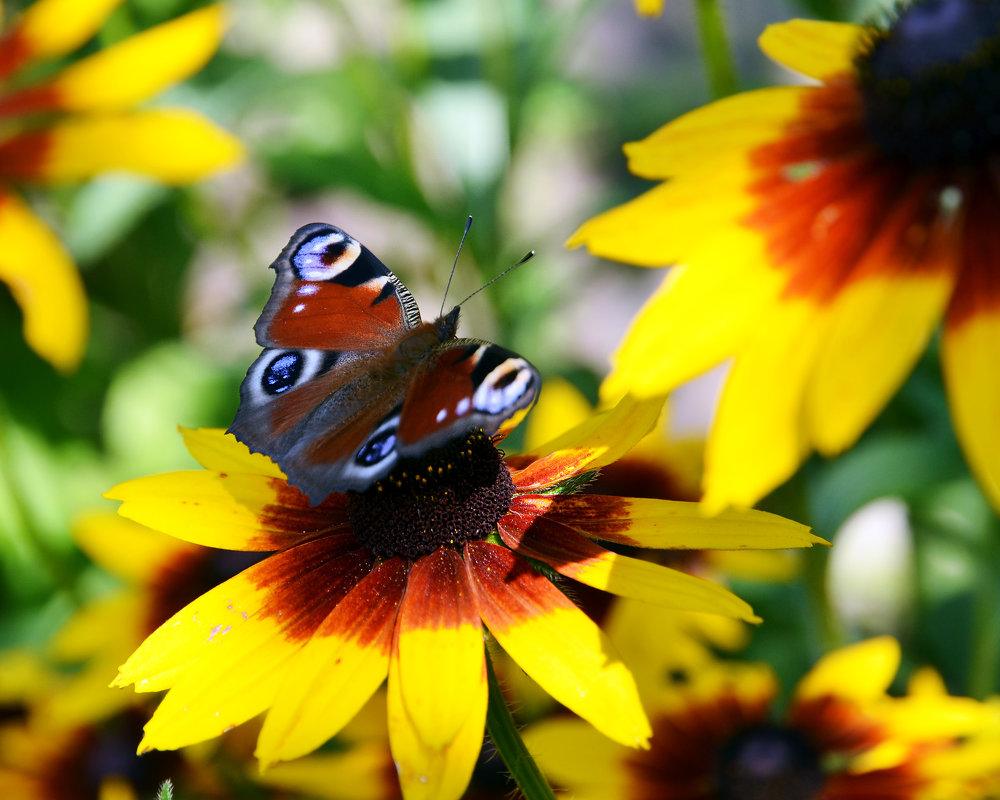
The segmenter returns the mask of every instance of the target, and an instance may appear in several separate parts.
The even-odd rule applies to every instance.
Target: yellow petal
[[[470,707],[485,696],[486,683],[482,628],[473,592],[460,557],[453,551],[443,548],[418,560],[411,569],[406,592],[399,614],[395,647],[398,660],[399,694],[414,731],[424,745],[432,750],[448,747],[458,731],[463,729]],[[443,691],[442,675],[447,675],[447,692]]]
[[[744,190],[750,178],[744,154],[722,155],[723,163],[716,163],[717,171],[684,175],[653,188],[633,200],[596,216],[585,222],[566,242],[568,248],[583,245],[594,255],[643,266],[656,267],[669,266],[678,261],[693,263],[695,254],[705,247],[707,253],[741,255],[740,240],[759,235],[735,225],[735,221],[752,209],[754,200]],[[711,238],[721,233],[731,236],[742,233],[735,241],[717,242]]]
[[[799,113],[802,91],[801,87],[775,87],[742,93],[713,102],[687,113],[665,125],[641,141],[626,144],[624,148],[630,172],[644,178],[667,179],[681,174],[693,180],[692,172],[698,173],[698,180],[715,178],[730,181],[732,175],[718,175],[718,171],[727,169],[718,160],[735,157],[745,162],[746,153],[757,146],[779,138],[788,122]]]
[[[799,683],[795,695],[796,700],[807,700],[832,695],[861,703],[866,703],[880,698],[888,688],[894,677],[900,661],[900,646],[893,637],[883,636],[840,648],[823,656]]]
[[[171,561],[181,555],[199,551],[197,547],[136,523],[112,512],[89,512],[78,517],[73,524],[73,538],[90,559],[109,572],[131,583],[147,584]]]
[[[831,323],[822,342],[806,396],[808,423],[813,444],[826,455],[834,455],[852,445],[896,391],[926,347],[951,293],[953,282],[952,273],[923,274],[878,276],[852,282],[840,292],[831,311]]]
[[[532,452],[540,445],[566,432],[576,425],[584,422],[594,410],[582,393],[569,381],[558,378],[549,378],[544,382],[542,390],[527,419],[525,430],[525,451]]]
[[[266,602],[269,592],[267,585],[259,585],[251,579],[264,567],[259,564],[207,592],[183,608],[151,634],[120,669],[112,685],[121,688],[135,683],[136,691],[157,691],[170,686],[187,666],[201,658],[210,658],[214,649],[235,631],[239,631]],[[277,626],[274,620],[250,623],[260,636],[270,635]]]
[[[173,749],[215,737],[264,711],[287,679],[287,666],[303,644],[299,640],[288,640],[278,621],[256,618],[239,628],[219,632],[220,645],[209,651],[204,642],[198,642],[203,651],[175,683],[144,728],[145,734],[138,748],[139,753],[152,749]]]
[[[645,17],[658,16],[662,11],[664,0],[634,0],[635,9],[639,15]]]
[[[113,650],[115,659],[126,657],[141,641],[148,632],[150,606],[149,599],[139,591],[133,589],[118,591],[91,601],[75,611],[49,641],[48,650],[53,657],[65,663],[79,662],[102,655],[104,651]],[[102,687],[106,687],[108,676],[104,676]]]
[[[528,491],[549,486],[584,472],[595,470],[618,459],[631,448],[655,426],[663,406],[663,398],[640,400],[626,396],[612,409],[594,414],[562,435],[536,448],[537,460],[521,470],[513,473],[513,479],[519,491]]]
[[[376,800],[396,796],[398,787],[392,775],[392,763],[388,748],[384,740],[353,744],[346,752],[317,755],[270,767],[255,779],[256,783],[290,792],[294,795],[333,800]]]
[[[108,111],[126,108],[150,97],[199,70],[217,48],[225,26],[223,6],[216,5],[197,10],[133,36],[66,67],[47,85],[58,95],[60,108],[71,111]]]
[[[793,474],[808,451],[803,414],[804,396],[816,353],[825,333],[828,316],[825,310],[809,302],[785,298],[760,319],[754,340],[737,357],[726,383],[707,445],[703,503],[708,513],[715,513],[730,505],[750,506]]]
[[[604,800],[628,797],[628,776],[624,763],[630,753],[582,721],[566,717],[546,720],[530,727],[523,734],[525,744],[543,772],[558,784],[572,790],[574,800]]]
[[[18,20],[13,23],[11,32],[24,42],[33,58],[52,57],[65,54],[83,44],[97,31],[114,8],[124,0],[39,0],[27,8]]]
[[[285,479],[285,475],[271,459],[261,453],[251,453],[248,447],[220,428],[198,428],[194,429],[181,427],[180,430],[186,447],[191,455],[207,470],[223,473],[241,473],[256,474]]]
[[[305,522],[314,519],[312,530],[328,528],[333,522],[314,509],[297,508],[301,513],[283,513],[282,492],[288,487],[283,481],[263,475],[219,473],[191,470],[140,478],[117,485],[105,494],[107,498],[123,501],[119,511],[122,516],[185,541],[208,546],[237,550],[276,550],[301,538]],[[346,524],[346,516],[339,521]]]
[[[460,727],[454,731],[450,741],[441,746],[430,744],[422,738],[416,722],[408,712],[401,673],[405,667],[397,657],[390,661],[388,688],[388,714],[390,742],[404,800],[456,800],[464,794],[482,746],[488,696],[484,672],[480,683],[478,674],[472,684],[466,681],[461,701],[465,704],[454,716],[460,719]],[[449,682],[454,676],[443,672],[438,674],[438,684],[430,701],[438,706],[447,705],[449,696]],[[479,648],[482,659],[482,644],[480,638]]]
[[[0,254],[0,280],[7,283],[24,316],[23,329],[26,341],[37,353],[62,371],[74,370],[81,359],[87,336],[88,320],[86,299],[79,275],[69,255],[53,233],[27,206],[20,198],[0,191],[0,241],[4,242]]]
[[[6,156],[0,152],[4,173],[14,176],[53,182],[82,180],[106,171],[121,170],[150,176],[169,184],[187,184],[233,166],[243,158],[243,150],[238,140],[201,115],[186,109],[159,109],[118,114],[110,114],[64,120],[37,134],[26,134],[7,144],[11,149]],[[34,162],[26,161],[19,167],[15,159],[22,150],[30,150],[32,144],[39,153]]]
[[[839,73],[854,71],[853,62],[859,42],[865,31],[863,27],[851,24],[800,19],[796,19],[786,22],[769,25],[759,38],[758,44],[769,57],[786,67],[813,78],[823,79]]]
[[[688,248],[689,257],[698,259],[697,265],[676,268],[638,314],[613,357],[613,369],[601,390],[602,397],[613,397],[626,390],[643,397],[665,393],[714,367],[738,351],[759,326],[768,306],[778,294],[782,280],[778,270],[760,268],[765,261],[761,238],[747,229],[724,224],[702,240],[701,246]]]
[[[1000,371],[1000,313],[978,313],[963,320],[961,324],[948,324],[942,341],[942,362],[953,423],[967,461],[979,484],[996,509],[1000,509],[1000,448],[996,447],[1000,439]]]
[[[478,597],[483,620],[500,645],[537,683],[557,700],[614,741],[633,747],[646,747],[651,730],[640,703],[633,677],[599,627],[547,580],[507,549],[484,542],[466,544],[466,559]]]
[[[591,538],[635,547],[665,549],[779,549],[826,544],[825,540],[810,533],[808,526],[768,512],[743,509],[726,510],[708,517],[697,503],[639,498],[622,498],[581,494],[549,497],[518,497],[511,510],[528,512],[559,522]]]
[[[395,613],[406,583],[406,571],[400,559],[393,559],[378,566],[339,603],[288,667],[286,680],[280,688],[262,727],[255,754],[265,768],[279,760],[293,759],[313,751],[337,733],[350,721],[382,683],[388,671],[389,655]]]
[[[653,563],[615,553],[573,533],[568,527],[543,518],[523,520],[524,527],[518,526],[516,518],[509,516],[501,520],[498,528],[506,544],[521,555],[547,563],[560,573],[592,587],[624,597],[641,600],[673,609],[720,614],[753,622],[760,622],[746,602],[716,583]]]

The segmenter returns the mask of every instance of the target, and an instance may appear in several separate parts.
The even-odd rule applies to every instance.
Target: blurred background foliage
[[[230,30],[220,52],[202,72],[155,102],[197,108],[242,138],[251,154],[244,166],[210,181],[179,190],[118,173],[73,188],[25,189],[32,204],[60,231],[83,273],[93,319],[85,363],[65,378],[27,349],[20,333],[20,313],[5,288],[0,289],[0,387],[0,648],[43,644],[73,609],[112,583],[76,549],[69,535],[75,514],[113,504],[99,498],[114,482],[191,465],[175,426],[227,426],[237,407],[239,382],[257,351],[251,330],[273,283],[267,267],[296,227],[311,221],[331,221],[361,239],[409,285],[427,316],[435,316],[467,214],[475,218],[450,295],[454,302],[534,248],[537,258],[471,300],[464,309],[462,334],[492,339],[526,355],[548,376],[568,377],[591,398],[627,323],[663,273],[603,262],[561,244],[586,217],[637,194],[646,184],[627,173],[620,147],[710,99],[691,0],[667,0],[662,17],[641,19],[626,0],[363,0],[233,0]],[[804,579],[778,584],[736,579],[734,587],[764,618],[747,655],[773,663],[788,687],[826,646],[885,630],[902,636],[909,662],[936,664],[952,691],[982,695],[996,689],[997,521],[964,468],[948,419],[934,349],[854,450],[834,461],[813,460],[763,505],[807,524],[844,547],[805,553]],[[754,42],[767,23],[799,16],[860,20],[878,4],[832,0],[732,0],[725,9],[740,89],[786,82],[794,78],[765,59]],[[96,49],[202,4],[185,0],[128,0],[87,48]],[[679,435],[696,436],[710,415],[716,378],[678,392],[672,424]],[[9,18],[24,4],[4,3]]]

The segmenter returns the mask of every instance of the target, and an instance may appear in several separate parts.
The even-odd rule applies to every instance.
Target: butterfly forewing
[[[255,328],[258,344],[264,347],[314,348],[328,350],[379,350],[393,345],[404,332],[420,323],[420,315],[414,299],[394,274],[365,247],[337,227],[315,223],[299,228],[271,266],[277,274],[270,298]]]

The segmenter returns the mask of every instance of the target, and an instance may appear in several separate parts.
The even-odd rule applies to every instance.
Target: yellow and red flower
[[[256,752],[264,766],[308,753],[337,733],[388,676],[388,716],[391,746],[405,797],[457,798],[465,788],[481,747],[487,700],[482,624],[510,656],[550,694],[618,743],[645,747],[650,731],[631,676],[602,633],[536,565],[605,591],[677,608],[755,619],[745,602],[711,582],[614,553],[593,540],[638,547],[687,548],[801,547],[820,541],[799,525],[761,512],[732,512],[707,520],[695,504],[563,493],[621,455],[655,423],[661,403],[626,399],[528,456],[501,457],[488,438],[478,433],[413,463],[405,463],[365,492],[334,494],[313,507],[272,462],[217,430],[185,431],[186,444],[205,469],[145,478],[119,485],[110,492],[124,516],[191,542],[228,549],[274,553],[188,605],[151,635],[121,669],[115,684],[147,691],[171,689],[146,727],[140,750],[175,748],[213,737],[267,710]]]
[[[136,105],[199,70],[217,48],[225,25],[220,5],[200,9],[136,35],[65,66],[40,82],[26,84],[21,76],[34,65],[67,55],[90,39],[121,0],[39,0],[0,29],[0,242],[0,279],[8,285],[24,316],[25,341],[42,356],[62,370],[74,369],[81,357],[87,336],[87,310],[82,284],[70,257],[56,235],[14,190],[13,184],[28,182],[47,184],[81,180],[109,170],[122,170],[148,175],[168,183],[189,183],[238,162],[243,152],[237,140],[188,108],[135,110]]]
[[[661,394],[730,357],[733,361],[706,449],[705,502],[711,508],[752,504],[792,474],[812,448],[830,456],[851,445],[899,387],[945,315],[941,355],[953,420],[970,466],[994,504],[1000,505],[1000,378],[1000,234],[994,222],[1000,212],[1000,181],[997,177],[1000,43],[996,3],[973,0],[915,0],[885,29],[800,20],[769,27],[759,41],[766,54],[820,84],[769,88],[740,94],[693,111],[625,149],[633,173],[665,182],[638,198],[587,221],[570,240],[602,256],[648,266],[677,265],[634,322],[616,356],[605,390],[610,396],[628,390],[642,397]]]
[[[568,717],[544,722],[526,732],[526,742],[547,774],[579,800],[755,800],[762,797],[786,800],[871,800],[913,800],[939,796],[938,789],[952,776],[990,769],[998,757],[975,752],[971,763],[959,764],[949,757],[961,738],[988,725],[994,712],[972,699],[945,696],[891,698],[886,693],[899,665],[900,653],[896,640],[885,637],[839,649],[823,657],[799,684],[783,714],[776,713],[777,681],[766,664],[718,664],[688,675],[689,682],[661,688],[653,704],[651,749],[641,752],[625,750]]]

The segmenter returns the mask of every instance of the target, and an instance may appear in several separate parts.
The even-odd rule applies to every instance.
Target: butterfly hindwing
[[[397,434],[399,451],[404,455],[415,455],[479,428],[490,436],[498,431],[502,423],[531,405],[540,385],[540,376],[531,364],[517,354],[496,345],[472,340],[455,339],[436,349],[432,360],[410,381],[401,410]]]

